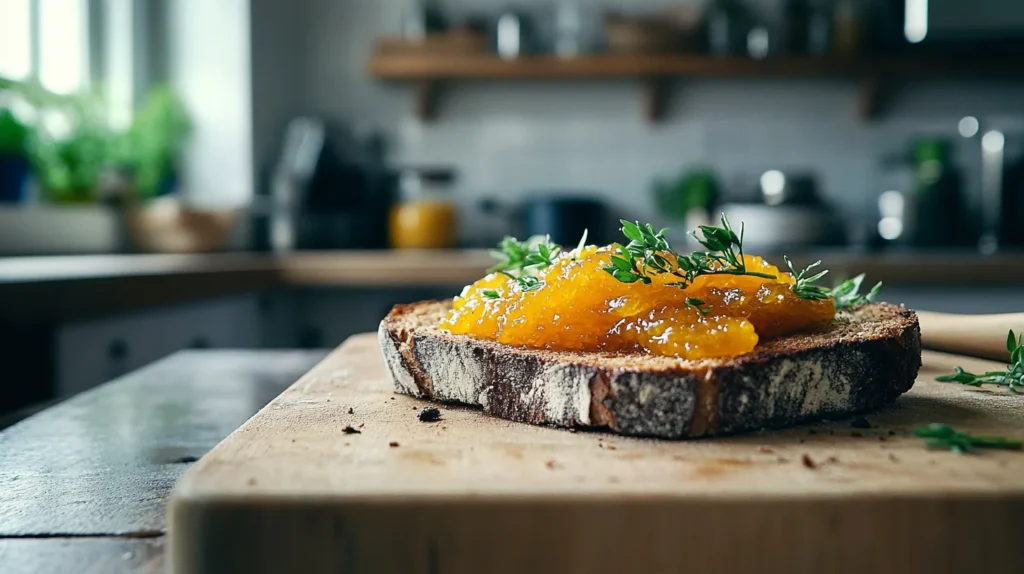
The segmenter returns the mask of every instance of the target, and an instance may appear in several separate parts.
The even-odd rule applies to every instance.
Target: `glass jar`
[[[457,222],[456,207],[452,199],[451,192],[455,177],[454,171],[447,168],[431,168],[405,171],[401,178],[401,194],[399,202],[392,207],[390,215],[390,243],[393,248],[406,249],[437,249],[454,247],[457,239]]]

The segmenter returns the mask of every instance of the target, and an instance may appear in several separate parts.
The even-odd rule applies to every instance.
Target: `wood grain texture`
[[[1024,523],[1024,452],[987,452],[969,457],[925,450],[911,429],[930,422],[944,422],[965,430],[1024,436],[1024,397],[935,383],[933,378],[957,365],[986,370],[988,362],[925,352],[925,364],[915,388],[889,408],[868,417],[872,428],[854,428],[849,420],[807,425],[783,431],[685,442],[655,441],[535,427],[488,417],[469,408],[445,407],[442,421],[423,424],[416,415],[426,402],[392,394],[373,335],[351,339],[190,469],[179,482],[169,507],[170,553],[173,572],[394,572],[459,574],[473,572],[840,572],[1012,572],[1024,569],[1024,556],[1012,542]],[[344,434],[345,426],[355,427],[359,434]]]

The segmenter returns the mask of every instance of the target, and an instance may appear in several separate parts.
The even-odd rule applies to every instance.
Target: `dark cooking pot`
[[[522,216],[526,236],[539,235],[549,235],[552,241],[568,248],[576,247],[585,229],[588,233],[587,244],[602,244],[606,242],[607,214],[607,207],[601,200],[588,197],[562,196],[552,194],[546,197],[535,197],[524,201]]]

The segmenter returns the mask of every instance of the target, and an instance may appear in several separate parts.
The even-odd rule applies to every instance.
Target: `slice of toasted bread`
[[[451,334],[436,328],[451,302],[423,302],[395,307],[379,326],[379,337],[385,362],[398,391],[418,397],[481,406],[486,413],[517,421],[571,427],[603,427],[620,434],[672,438],[697,437],[788,425],[802,421],[873,410],[911,389],[921,364],[920,332],[916,315],[911,310],[886,304],[873,304],[839,314],[829,328],[762,342],[752,353],[735,358],[694,361],[639,354],[581,353],[524,349],[469,336]]]

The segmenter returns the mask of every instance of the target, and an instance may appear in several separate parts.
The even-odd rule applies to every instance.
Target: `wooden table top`
[[[118,255],[0,258],[0,318],[62,320],[278,287],[458,287],[479,279],[493,262],[485,250],[434,250],[430,251],[358,251],[302,252],[285,255],[242,253],[163,255]],[[1024,285],[1024,254],[1003,254],[986,257],[971,253],[896,253],[876,255],[846,252],[824,252],[797,255],[793,259],[799,266],[821,258],[836,279],[866,272],[870,282],[882,281],[889,285]],[[780,256],[767,256],[770,261],[782,261]]]
[[[965,432],[1024,438],[1024,395],[935,382],[958,364],[974,372],[996,369],[996,363],[926,351],[915,387],[891,405],[864,417],[816,422],[785,429],[700,440],[667,441],[540,427],[506,421],[467,407],[444,406],[442,421],[424,424],[416,414],[429,403],[394,393],[374,334],[350,339],[191,468],[177,485],[169,510],[169,553],[174,573],[239,572],[425,572],[671,572],[684,563],[695,572],[1016,572],[1024,568],[1024,558],[1007,535],[1024,527],[1024,455],[1019,451],[987,451],[969,455],[927,449],[912,431],[930,423],[945,423]]]
[[[322,358],[324,351],[216,351],[185,351],[53,407],[0,432],[0,573],[87,572],[101,574],[124,572],[164,572],[165,503],[176,480],[194,462]]]

